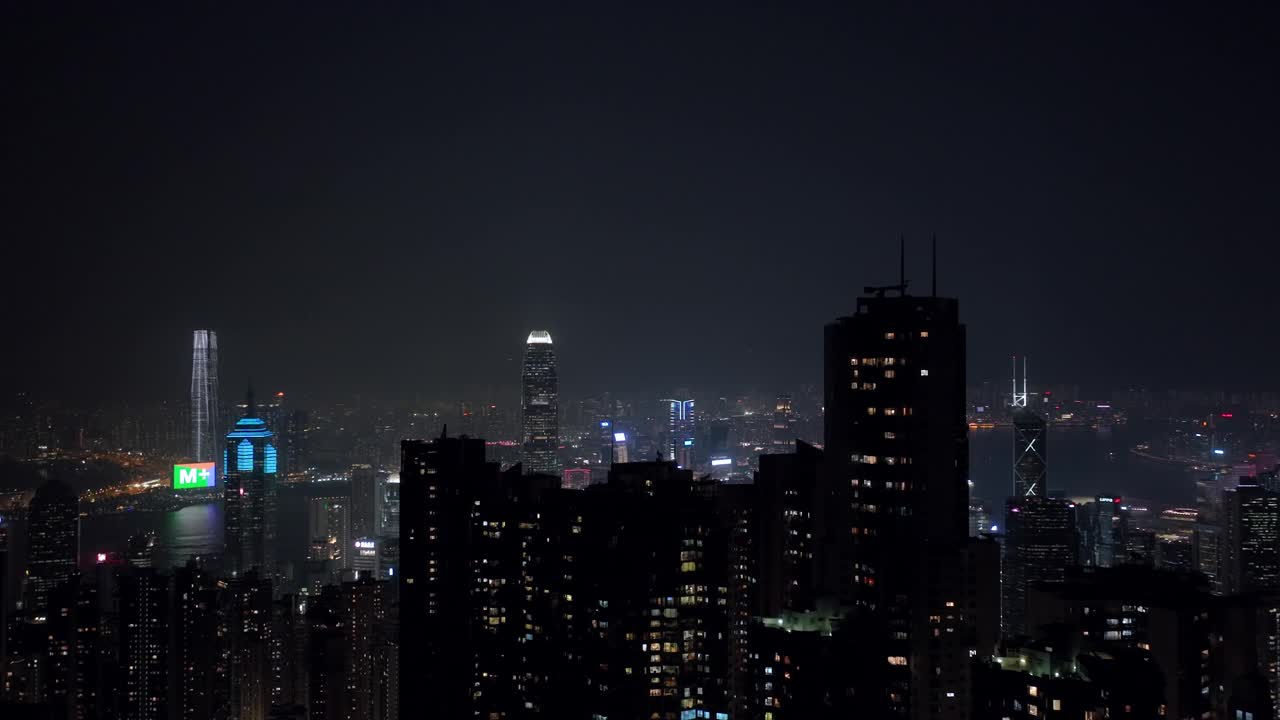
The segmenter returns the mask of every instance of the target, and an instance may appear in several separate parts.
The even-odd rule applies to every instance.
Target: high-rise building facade
[[[351,532],[354,537],[368,537],[377,534],[377,499],[378,473],[369,464],[357,464],[351,468]]]
[[[550,333],[546,331],[533,331],[528,335],[522,370],[522,405],[523,419],[522,442],[522,460],[524,472],[559,475],[559,425],[557,364]]]
[[[209,330],[196,330],[193,334],[193,353],[190,400],[191,436],[190,459],[194,462],[214,462],[220,436],[218,432],[219,400],[218,391],[218,353],[216,332]]]
[[[275,526],[278,459],[272,432],[257,415],[251,394],[244,415],[227,435],[222,461],[223,472],[225,564],[231,573],[240,574],[254,568],[269,576],[275,571],[276,530]]]
[[[1280,591],[1280,495],[1268,491],[1259,485],[1242,483],[1237,487],[1224,492],[1223,590],[1227,594],[1250,593],[1274,593]]]
[[[669,458],[681,468],[692,469],[695,461],[695,422],[694,399],[667,399],[668,410]]]
[[[402,693],[401,702],[404,717],[460,717],[471,714],[472,664],[465,661],[472,652],[469,592],[473,582],[470,553],[472,495],[498,478],[498,464],[486,462],[484,440],[443,437],[429,441],[407,440],[402,443],[401,481],[403,490],[401,600],[406,611],[401,616],[403,639],[402,650],[404,665],[419,671],[423,687],[431,687],[431,693]]]
[[[1013,419],[1013,497],[1029,497],[1033,496],[1048,497],[1047,474],[1047,426],[1044,418],[1036,412],[1025,407],[1014,408]]]
[[[1026,623],[1026,600],[1028,588],[1035,583],[1064,581],[1068,567],[1076,565],[1080,543],[1076,534],[1076,507],[1068,500],[1031,496],[1017,496],[1008,500],[1005,524],[1005,553],[1002,575],[1003,634],[1010,637],[1026,635],[1035,630]]]
[[[70,487],[58,479],[50,478],[36,492],[30,503],[28,513],[28,563],[27,596],[28,617],[38,622],[43,622],[51,592],[69,581],[76,570],[79,546],[79,507],[78,498]]]
[[[886,297],[884,288],[858,300],[856,312],[825,327],[825,460],[841,554],[836,581],[843,601],[886,630],[884,649],[889,657],[887,703],[898,715],[948,717],[967,712],[962,678],[942,677],[938,657],[912,657],[912,634],[930,629],[913,627],[913,611],[923,591],[919,569],[937,560],[943,548],[963,548],[968,534],[968,430],[965,409],[965,335],[956,299],[907,296],[904,285],[891,288],[900,294]],[[956,610],[957,622],[967,622],[964,611]]]
[[[310,499],[308,511],[308,560],[319,561],[337,561],[341,567],[349,567],[352,534],[350,516],[350,500],[342,497],[320,497]]]
[[[123,693],[121,700],[123,720],[163,720],[168,717],[169,679],[169,602],[170,586],[169,577],[151,568],[130,568],[119,576],[120,618],[120,659]]]

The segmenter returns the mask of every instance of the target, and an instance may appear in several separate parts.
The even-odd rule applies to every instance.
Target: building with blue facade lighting
[[[274,554],[278,457],[273,434],[262,419],[258,418],[251,393],[245,414],[227,435],[222,459],[224,484],[224,513],[225,565],[228,572],[240,575],[256,567],[263,576],[273,576],[275,567]]]

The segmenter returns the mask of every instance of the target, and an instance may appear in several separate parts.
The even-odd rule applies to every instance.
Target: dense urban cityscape
[[[1280,3],[574,3],[0,3],[0,150],[7,180],[0,207],[0,720],[1280,720],[1280,344],[1274,330],[1280,218]]]
[[[575,352],[544,330],[531,330],[524,344],[521,397],[440,403],[428,408],[294,407],[283,390],[224,404],[219,383],[217,330],[193,332],[190,403],[120,412],[67,410],[16,397],[0,429],[8,487],[2,506],[3,707],[23,717],[142,718],[657,717],[661,718],[932,717],[1227,717],[1238,711],[1272,718],[1280,679],[1280,480],[1276,480],[1280,398],[1265,394],[1123,391],[1091,400],[1074,387],[1042,388],[1029,381],[1029,359],[1013,357],[1009,380],[965,387],[965,332],[957,300],[910,294],[905,284],[869,290],[850,315],[826,325],[824,384],[766,398],[708,397],[682,387],[663,397],[595,396],[569,404],[560,397],[557,354]],[[1131,440],[1124,458],[1107,449],[1104,461],[1157,472],[1159,481],[1132,498],[1058,477],[1059,441],[1099,454],[1118,433]]]

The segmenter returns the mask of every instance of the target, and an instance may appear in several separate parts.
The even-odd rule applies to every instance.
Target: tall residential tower
[[[559,474],[558,449],[559,442],[558,427],[558,385],[556,360],[550,332],[535,330],[528,335],[522,370],[522,406],[523,418],[522,441],[522,458],[524,473],[538,473]]]
[[[978,626],[977,612],[999,602],[972,603],[978,591],[998,593],[998,549],[991,541],[968,540],[968,447],[965,408],[965,333],[956,299],[908,296],[905,279],[900,285],[866,289],[871,296],[858,298],[856,312],[825,327],[825,461],[832,502],[828,511],[837,533],[839,560],[832,581],[858,616],[886,631],[874,644],[883,654],[866,661],[878,664],[887,656],[885,701],[897,717],[965,717],[968,710],[968,657],[998,635],[998,618],[988,610],[987,631]],[[922,627],[923,619],[937,616],[937,624]]]
[[[209,330],[196,330],[193,334],[193,345],[191,391],[191,435],[190,460],[194,462],[214,462],[216,450],[219,443],[218,427],[219,403],[218,397],[217,346],[216,332]]]

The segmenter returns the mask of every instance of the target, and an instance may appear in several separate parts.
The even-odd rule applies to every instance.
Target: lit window
[[[927,369],[921,369],[920,374],[922,376],[929,376],[929,370]]]
[[[884,434],[884,438],[887,439],[895,439],[897,434],[891,431],[886,431]]]
[[[856,358],[850,358],[850,365],[853,366],[858,366],[859,364],[859,359],[855,357]]]
[[[1060,699],[1052,699],[1052,709],[1056,712],[1061,710],[1061,703]]]
[[[1028,714],[1034,717],[1039,717],[1039,706],[1029,704],[1027,707]]]
[[[927,331],[922,331],[919,333],[919,337],[923,339],[927,339],[929,336],[929,332]]]
[[[894,370],[886,370],[884,373],[884,377],[887,379],[895,378],[896,374]]]
[[[882,361],[885,366],[891,366],[895,364],[895,359],[891,357],[887,357]]]
[[[885,415],[890,416],[896,415],[897,411],[896,408],[886,408],[884,412]],[[873,414],[875,413],[870,413]]]
[[[873,416],[877,414],[877,408],[873,407],[868,407],[867,410],[867,414],[871,416]]]
[[[895,338],[895,333],[891,332],[887,332],[884,336],[885,341],[886,340],[894,340]]]
[[[887,660],[889,665],[898,666],[907,666],[907,660],[905,656],[888,656]]]
[[[878,457],[873,455],[864,455],[862,458],[862,462],[869,464],[876,464],[878,461]]]
[[[1038,690],[1037,686],[1028,686],[1028,695],[1032,697],[1038,697]]]

